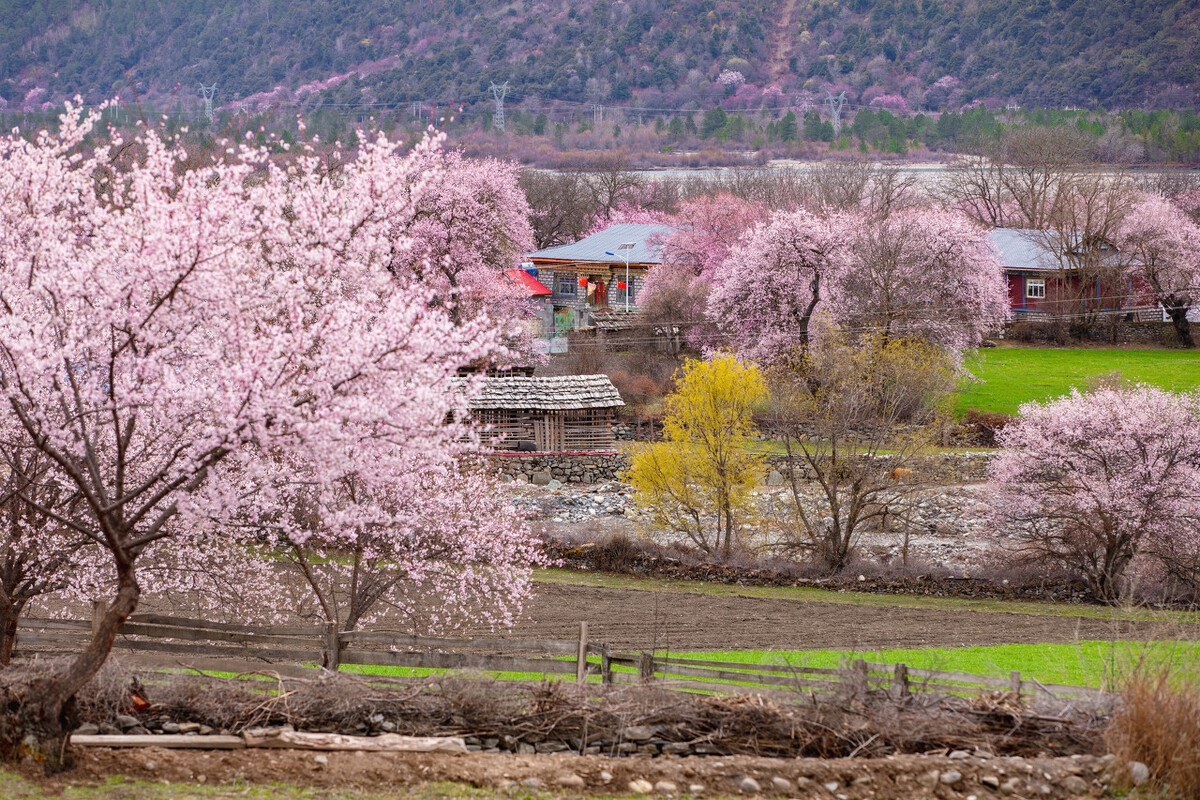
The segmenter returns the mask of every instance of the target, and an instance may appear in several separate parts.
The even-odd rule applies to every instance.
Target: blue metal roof
[[[622,223],[614,225],[574,243],[544,249],[525,255],[525,259],[543,259],[576,262],[596,262],[610,264],[624,264],[625,260],[622,253],[616,249],[621,243],[632,242],[636,245],[629,252],[629,264],[661,264],[662,241],[677,229],[669,225],[660,224]],[[606,252],[618,254],[611,257]]]

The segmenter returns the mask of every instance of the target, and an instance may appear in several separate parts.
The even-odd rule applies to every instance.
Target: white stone
[[[745,776],[739,783],[739,787],[742,791],[750,793],[757,793],[761,791],[761,786],[755,779],[749,776]]]
[[[654,788],[652,784],[643,779],[635,779],[629,782],[628,787],[629,791],[638,794],[649,794],[653,792]]]

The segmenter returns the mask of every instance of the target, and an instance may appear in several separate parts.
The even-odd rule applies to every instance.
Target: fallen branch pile
[[[361,735],[396,733],[424,736],[462,736],[472,749],[531,753],[574,752],[601,754],[743,755],[832,758],[978,749],[998,755],[1067,755],[1092,752],[1108,721],[1104,714],[1064,707],[1034,710],[1004,692],[970,698],[922,695],[899,700],[877,691],[862,697],[801,695],[797,703],[752,694],[717,697],[662,690],[653,686],[606,687],[555,682],[524,684],[482,679],[433,679],[417,683],[390,682],[371,677],[326,674],[312,680],[257,675],[268,680],[229,680],[200,675],[141,674],[151,705],[140,713],[113,707],[114,685],[129,685],[130,673],[117,666],[106,670],[105,677],[79,699],[81,719],[107,733],[130,732],[129,721],[137,723],[136,733],[178,730],[181,723],[217,732],[239,734],[248,729],[290,725],[296,730]]]

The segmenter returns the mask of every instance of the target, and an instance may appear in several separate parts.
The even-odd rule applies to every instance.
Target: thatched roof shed
[[[619,393],[607,375],[582,375],[547,377],[488,377],[483,380],[482,391],[468,402],[472,415],[478,423],[489,426],[492,433],[500,437],[498,449],[550,452],[609,452],[615,447],[612,428],[614,409],[624,405]]]

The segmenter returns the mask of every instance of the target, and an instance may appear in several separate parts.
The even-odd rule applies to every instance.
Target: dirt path
[[[880,797],[902,800],[933,797],[956,798],[965,793],[991,798],[999,796],[991,787],[1004,782],[1006,795],[1072,798],[1102,793],[1109,780],[1106,761],[1094,757],[1033,759],[904,755],[878,759],[779,759],[744,757],[688,758],[612,758],[563,755],[542,756],[345,753],[316,754],[298,751],[242,751],[208,752],[149,748],[128,750],[80,749],[77,769],[56,778],[45,778],[34,764],[11,768],[29,784],[8,783],[0,771],[0,790],[6,786],[18,796],[31,796],[22,789],[33,784],[54,795],[73,785],[71,796],[102,799],[190,797],[223,798],[247,795],[251,786],[271,787],[271,796],[300,797],[294,786],[313,787],[304,797],[401,796],[435,797],[460,796],[507,798],[532,795],[530,789],[556,790],[574,798],[585,794],[677,796],[683,792],[704,797],[795,796],[864,800]],[[459,792],[438,781],[451,781],[476,787]],[[116,774],[142,783],[112,784]],[[633,788],[633,781],[645,781],[645,788]],[[102,787],[86,793],[80,785]]]
[[[696,594],[673,591],[660,592],[538,582],[535,597],[522,621],[513,632],[516,637],[569,639],[577,635],[579,621],[589,621],[590,638],[621,648],[718,649],[811,649],[822,648],[861,649],[983,645],[1048,642],[1068,643],[1079,640],[1170,638],[1200,639],[1200,627],[1143,622],[1117,622],[1060,616],[934,609],[919,609]]]
[[[780,11],[780,17],[773,35],[771,72],[774,79],[778,80],[788,69],[788,53],[792,46],[793,25],[792,20],[797,4],[797,0],[786,0]]]

